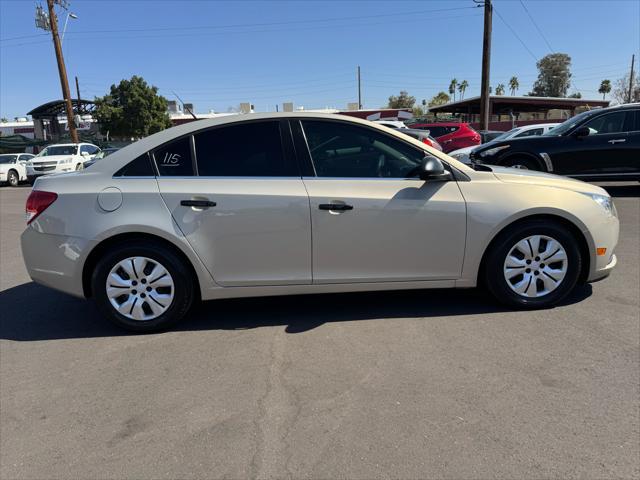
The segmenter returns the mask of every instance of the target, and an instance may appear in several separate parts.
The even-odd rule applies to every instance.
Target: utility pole
[[[633,54],[632,57],[630,74],[629,85],[628,98],[627,103],[631,103],[632,101],[632,93],[634,81],[634,66],[635,54]]]
[[[484,0],[484,25],[483,44],[482,67],[481,92],[480,105],[481,129],[488,130],[489,126],[490,110],[490,62],[491,46],[492,24],[492,5],[491,0]]]
[[[76,87],[77,99],[78,105],[77,103],[78,114],[80,114],[81,108],[81,99],[80,94],[78,77],[76,75],[75,78],[75,83]]]
[[[360,66],[357,66],[357,73],[358,93],[358,107],[360,111],[362,108],[361,86],[361,79]]]
[[[63,96],[66,105],[67,123],[72,143],[79,143],[74,117],[72,102],[69,88],[68,79],[58,32],[58,22],[54,7],[54,0],[47,0],[47,4],[49,13],[49,22],[55,50],[59,73]]]

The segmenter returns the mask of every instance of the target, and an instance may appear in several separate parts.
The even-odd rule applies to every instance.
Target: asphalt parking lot
[[[229,300],[205,303],[172,332],[144,336],[124,334],[101,318],[93,304],[32,284],[22,263],[18,237],[24,227],[24,203],[30,188],[0,188],[0,473],[1,479],[86,478],[451,478],[640,478],[640,186],[636,183],[607,187],[614,197],[622,223],[618,267],[608,280],[581,288],[559,308],[533,312],[509,312],[491,302],[481,291],[425,291]]]

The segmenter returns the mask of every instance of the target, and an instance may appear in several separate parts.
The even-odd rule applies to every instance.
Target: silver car
[[[93,298],[105,316],[124,328],[143,332],[162,329],[184,317],[195,301],[237,297],[335,292],[485,286],[498,300],[516,308],[543,308],[559,303],[580,282],[590,282],[607,276],[615,265],[619,225],[613,201],[603,189],[583,182],[538,172],[480,166],[475,170],[403,134],[363,120],[341,116],[303,113],[241,115],[190,123],[160,132],[112,154],[108,162],[98,162],[88,170],[39,178],[27,202],[28,225],[22,236],[22,251],[32,280],[79,297]]]

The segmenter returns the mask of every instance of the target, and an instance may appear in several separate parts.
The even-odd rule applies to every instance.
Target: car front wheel
[[[19,177],[17,173],[13,170],[11,170],[10,172],[9,170],[7,177],[7,181],[11,187],[17,187],[19,184]]]
[[[150,332],[165,329],[184,317],[192,305],[194,298],[193,278],[181,259],[170,249],[162,245],[148,242],[133,242],[118,246],[98,261],[92,277],[92,291],[99,308],[106,317],[119,326],[132,331],[141,332]]]
[[[492,294],[501,302],[511,306],[523,308],[543,308],[555,305],[568,295],[576,284],[582,267],[581,257],[577,240],[565,227],[552,222],[536,220],[519,225],[501,235],[490,247],[484,267],[484,282]]]

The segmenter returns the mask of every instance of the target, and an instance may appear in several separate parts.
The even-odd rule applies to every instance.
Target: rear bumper
[[[60,291],[79,297],[84,297],[82,278],[82,272],[85,259],[94,244],[81,238],[41,233],[34,226],[28,226],[21,236],[21,245],[24,262],[30,277],[35,282]]]

